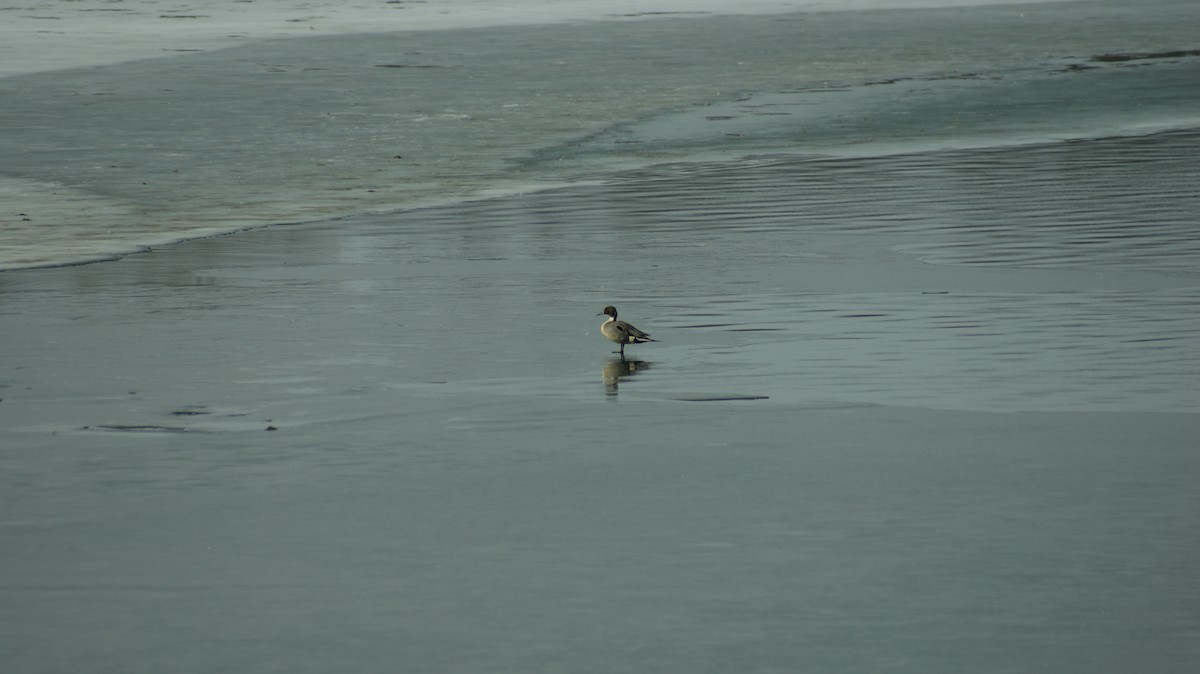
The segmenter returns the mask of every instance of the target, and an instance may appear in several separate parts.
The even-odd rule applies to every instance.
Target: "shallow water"
[[[1192,133],[1075,144],[1055,164],[1103,165],[1106,154],[1158,152],[1164,161],[1147,163],[1146,228],[1129,227],[1129,259],[1044,243],[1041,256],[1013,257],[1007,242],[1042,225],[1041,208],[996,210],[988,227],[958,221],[1001,182],[1022,190],[1039,181],[1048,146],[820,162],[788,160],[670,168],[594,185],[324,225],[270,229],[182,244],[116,262],[0,276],[6,349],[0,408],[4,623],[12,671],[263,669],[267,671],[649,671],[1132,671],[1190,672],[1197,658],[1196,511],[1197,285],[1187,249],[1154,258],[1136,252],[1176,233],[1188,198],[1165,176],[1196,155]],[[624,316],[662,340],[613,357],[591,314],[617,297]],[[1136,209],[1129,194],[1088,187],[1105,172],[1081,171],[1079,182],[1057,181],[1092,196],[1091,209],[1117,218]],[[899,191],[937,226],[883,217]],[[946,192],[944,177],[973,174],[980,161],[999,170]],[[957,243],[963,252],[929,263],[924,252]]]
[[[853,159],[813,160],[785,159],[679,166],[634,172],[608,182],[460,205],[214,239],[103,269],[23,274],[3,278],[9,315],[32,315],[49,300],[82,304],[73,320],[95,319],[100,324],[67,339],[95,340],[98,330],[164,318],[162,343],[211,340],[245,352],[295,341],[296,352],[278,367],[265,355],[262,366],[305,380],[344,379],[346,367],[368,366],[380,386],[392,370],[406,382],[511,378],[531,350],[543,365],[578,367],[575,358],[596,340],[591,308],[619,301],[631,322],[653,324],[665,343],[631,349],[631,354],[664,354],[671,361],[640,377],[642,394],[666,398],[713,394],[711,386],[789,403],[879,404],[984,411],[1131,411],[1194,412],[1200,399],[1200,350],[1192,337],[1200,327],[1196,274],[1200,255],[1193,232],[1200,199],[1194,185],[1200,135],[1180,132],[1145,137]],[[480,363],[421,357],[397,371],[393,358],[430,349],[486,355]],[[569,368],[511,383],[556,391],[575,386]],[[264,337],[223,335],[222,320],[245,320],[260,312]],[[310,338],[272,336],[281,320]],[[97,291],[117,302],[100,313],[92,305]],[[315,351],[339,355],[332,361],[314,360]]]
[[[1183,86],[1193,60],[1087,73],[1157,95],[1140,127],[1111,87],[1047,86],[1064,61],[1003,80],[935,80],[930,99],[903,82],[821,94],[769,91],[711,110],[682,107],[611,125],[588,139],[533,147],[516,162],[473,156],[473,167],[499,160],[507,186],[570,175],[570,186],[452,204],[199,239],[100,264],[0,273],[0,659],[6,672],[150,671],[707,672],[751,671],[1192,672],[1200,658],[1197,584],[1200,366],[1196,224],[1199,133],[1169,124],[1196,94]],[[660,340],[613,355],[594,315],[607,303]],[[894,118],[865,126],[813,97],[845,95]],[[1035,116],[991,115],[989,102],[1015,91],[1044,103]],[[1047,114],[1064,91],[1088,114],[1069,119]],[[219,162],[212,181],[158,194],[163,201],[220,188]],[[939,122],[928,136],[914,136],[903,111]],[[763,104],[791,110],[759,124]],[[842,123],[812,133],[812,118]],[[45,171],[89,172],[51,161]],[[961,133],[944,123],[963,111]]]

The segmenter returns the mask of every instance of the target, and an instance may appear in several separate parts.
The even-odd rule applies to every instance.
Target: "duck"
[[[624,349],[627,344],[637,344],[658,341],[651,338],[649,334],[624,321],[617,319],[617,309],[610,305],[605,307],[603,311],[597,315],[607,315],[608,319],[600,325],[600,333],[610,341],[620,344],[619,353],[624,357]]]

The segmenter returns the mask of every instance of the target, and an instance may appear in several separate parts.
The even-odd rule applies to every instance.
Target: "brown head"
[[[598,315],[607,315],[616,320],[617,315],[617,311],[614,306],[609,305],[605,307],[603,311]]]

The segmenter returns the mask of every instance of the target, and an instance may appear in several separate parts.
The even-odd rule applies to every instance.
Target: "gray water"
[[[763,89],[702,108],[670,106],[567,141],[551,138],[480,179],[482,156],[463,174],[501,196],[188,241],[98,264],[0,273],[0,663],[4,672],[389,671],[448,672],[1193,672],[1200,661],[1197,411],[1200,364],[1196,226],[1200,133],[1178,122],[1194,104],[1194,56],[1097,63],[1059,53],[1004,76],[913,80],[813,91]],[[594,315],[607,303],[660,340],[613,355]],[[201,195],[228,182],[214,164],[210,179],[161,196]],[[845,30],[861,41],[887,20],[871,12]],[[712,23],[665,20],[653,33],[695,30],[711,36]],[[67,164],[30,162],[24,175],[73,170]],[[969,15],[897,13],[912,24]],[[547,186],[555,177],[567,186],[512,194],[512,184]],[[1053,115],[1060,98],[1087,114]],[[1018,95],[1042,105],[993,107]],[[1121,31],[1103,23],[1098,44]]]

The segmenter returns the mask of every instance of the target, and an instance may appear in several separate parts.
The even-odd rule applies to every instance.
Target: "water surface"
[[[595,44],[572,47],[595,26],[546,29],[528,53],[598,73],[605,63],[574,59],[622,43],[609,78],[534,80],[519,56],[496,60],[505,80],[436,102],[373,88],[388,78],[469,77],[531,29],[475,33],[474,47],[428,45],[447,68],[374,68],[388,36],[293,41],[170,61],[197,67],[197,82],[174,82],[163,62],[19,82],[39,95],[20,104],[76,123],[109,104],[93,128],[54,123],[61,140],[30,146],[8,168],[23,181],[60,185],[82,232],[179,237],[201,210],[220,229],[233,211],[269,222],[268,200],[316,220],[169,245],[102,263],[0,273],[0,658],[6,672],[154,671],[699,672],[759,671],[1192,672],[1200,659],[1197,503],[1200,361],[1196,230],[1198,153],[1191,57],[1091,62],[1089,54],[1166,47],[1173,32],[1138,32],[1138,26],[1184,25],[1173,2],[1130,13],[1113,3],[1001,10],[649,22],[628,33],[597,27]],[[728,51],[793,70],[776,29],[799,23],[843,46],[790,88],[691,58],[728,28]],[[593,315],[608,303],[660,340],[613,355]],[[916,45],[866,39],[897,20],[957,38],[904,60],[875,60]],[[162,103],[177,94],[201,107],[140,130],[133,91]],[[601,82],[639,102],[614,116],[612,96],[509,110],[497,105],[594,90]],[[380,172],[393,148],[384,128],[409,135],[430,165]],[[47,103],[83,81],[97,86],[97,107]],[[569,114],[596,122],[595,132],[537,127]],[[1062,16],[1087,17],[1059,42],[1040,42]],[[391,209],[401,195],[444,198],[438,207]],[[718,100],[697,90],[739,80],[744,91]],[[647,59],[680,66],[623,79]],[[822,68],[843,78],[824,91],[810,78]],[[426,127],[410,115],[423,106],[444,117]],[[202,124],[260,120],[216,134]],[[126,204],[130,218],[84,205]],[[358,214],[326,221],[335,202]],[[229,118],[216,101],[245,100]],[[340,95],[290,87],[321,82]],[[101,145],[109,130],[129,144]]]

